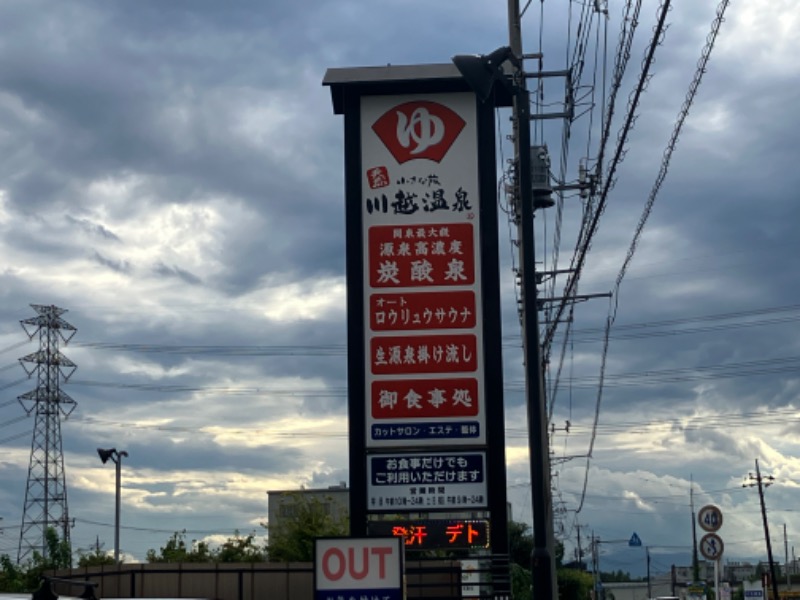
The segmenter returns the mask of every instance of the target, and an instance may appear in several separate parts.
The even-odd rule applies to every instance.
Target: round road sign
[[[715,532],[719,530],[723,523],[723,518],[721,510],[717,507],[713,505],[706,505],[698,512],[698,523],[703,530],[710,532]]]
[[[718,560],[722,557],[724,546],[722,539],[716,533],[708,533],[700,540],[700,552],[706,559],[715,561]]]

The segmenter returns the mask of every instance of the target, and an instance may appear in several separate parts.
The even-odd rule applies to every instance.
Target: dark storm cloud
[[[159,276],[168,277],[175,277],[191,285],[198,285],[202,284],[202,280],[200,278],[188,271],[176,266],[169,266],[159,262],[153,266],[152,271]]]
[[[121,241],[119,237],[101,224],[94,223],[86,219],[78,219],[67,214],[66,217],[67,221],[78,226],[89,234],[95,235],[111,241]]]
[[[221,194],[243,199],[254,210],[269,215],[273,233],[256,246],[250,243],[235,251],[237,237],[229,254],[242,268],[227,273],[225,283],[236,294],[254,287],[265,268],[308,269],[319,272],[341,272],[342,262],[330,259],[342,253],[342,207],[334,200],[342,190],[328,191],[331,202],[302,186],[299,177],[313,176],[322,156],[320,143],[309,138],[318,134],[297,122],[283,126],[283,134],[265,148],[246,147],[241,133],[236,133],[238,115],[225,104],[230,98],[237,107],[254,108],[282,93],[277,109],[286,108],[295,92],[282,92],[291,70],[275,57],[270,38],[244,43],[240,33],[227,35],[224,25],[254,27],[252,16],[267,19],[254,5],[220,12],[221,22],[195,5],[167,9],[151,6],[130,12],[85,4],[66,9],[72,18],[84,17],[87,27],[63,30],[55,39],[45,36],[50,20],[24,22],[8,45],[12,50],[0,64],[0,85],[37,117],[35,126],[10,114],[9,128],[28,143],[21,147],[8,147],[17,169],[8,183],[9,200],[29,212],[56,203],[89,206],[77,189],[99,178],[137,174],[160,178],[158,196],[173,202],[189,202],[201,195]],[[291,131],[304,130],[309,139],[289,170],[279,155],[292,149]],[[126,27],[122,36],[110,33],[123,22]],[[313,91],[322,99],[325,92],[318,84]],[[231,61],[237,61],[237,70],[228,68]]]
[[[129,262],[124,260],[115,260],[107,258],[96,251],[95,252],[93,257],[96,262],[102,265],[120,273],[126,274],[131,272],[131,266]]]
[[[262,475],[284,472],[301,464],[303,457],[297,450],[272,444],[257,445],[251,448],[227,447],[214,442],[208,435],[200,432],[187,434],[185,440],[179,442],[169,439],[177,434],[171,433],[166,429],[148,443],[142,443],[132,440],[126,443],[123,449],[131,455],[124,461],[131,466],[146,465],[152,469],[174,472],[185,470],[218,471],[234,471],[246,473],[257,472]],[[106,439],[99,437],[89,443],[72,444],[71,451],[91,455],[97,446],[104,447],[113,447],[115,443],[113,436]]]
[[[756,449],[743,444],[732,435],[722,432],[711,432],[705,431],[701,432],[694,429],[691,429],[684,432],[686,441],[705,451],[709,451],[721,456],[725,456],[728,460],[737,458],[743,462],[747,461],[753,454]]]

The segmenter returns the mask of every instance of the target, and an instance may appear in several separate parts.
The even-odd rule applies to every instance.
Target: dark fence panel
[[[58,578],[86,580],[96,584],[97,596],[103,599],[130,598],[198,598],[212,600],[313,600],[313,563],[158,563],[154,564],[124,564],[117,566],[86,567],[53,572]],[[405,570],[407,599],[447,600],[466,598],[500,600],[511,599],[508,556],[482,556],[465,561],[436,559],[418,560],[406,560]]]

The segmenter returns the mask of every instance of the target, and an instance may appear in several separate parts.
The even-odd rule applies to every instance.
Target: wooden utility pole
[[[761,476],[758,459],[755,459],[755,465],[756,471],[755,475],[749,473],[749,481],[742,486],[745,487],[751,487],[757,485],[759,493],[762,517],[767,550],[770,573],[771,584],[773,596],[773,600],[779,600],[778,587],[778,583],[773,556],[764,496],[763,489],[774,483],[774,476]]]
[[[531,174],[530,101],[524,70],[519,0],[508,0],[510,50],[516,58],[514,80],[515,87],[514,102],[515,181],[514,207],[520,256],[519,257],[522,292],[521,309],[528,422],[528,432],[534,543],[531,559],[533,597],[539,600],[554,600],[558,597],[555,572],[555,551],[550,480],[549,448],[539,332],[533,227],[534,203]]]

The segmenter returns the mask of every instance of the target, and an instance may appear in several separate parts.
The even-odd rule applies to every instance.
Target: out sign
[[[403,547],[401,538],[389,537],[385,538],[322,538],[315,540],[315,600],[338,600],[342,598],[379,596],[388,600],[398,600],[402,599]]]

